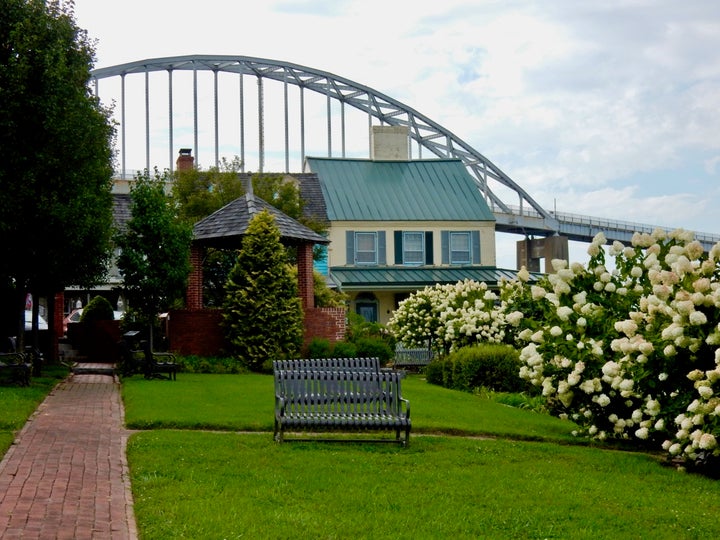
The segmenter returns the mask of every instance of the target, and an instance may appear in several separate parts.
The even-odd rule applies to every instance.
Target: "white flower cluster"
[[[720,245],[706,254],[690,233],[678,230],[669,235],[657,230],[650,234],[635,234],[630,247],[615,241],[606,253],[616,258],[616,271],[608,272],[604,264],[604,235],[598,235],[588,249],[591,259],[587,267],[553,261],[555,273],[546,280],[528,287],[524,294],[535,311],[511,318],[519,340],[525,343],[520,356],[524,364],[519,375],[539,387],[555,408],[580,425],[581,431],[595,438],[618,437],[628,439],[655,440],[670,436],[662,446],[672,455],[694,460],[704,452],[720,456],[716,438],[720,436],[720,353]],[[688,408],[688,414],[670,418],[664,411],[677,410],[677,406]],[[687,374],[687,384],[680,381],[682,372]]]
[[[635,233],[630,246],[615,242],[605,250],[606,238],[600,233],[587,249],[591,257],[587,266],[558,260],[552,262],[554,273],[533,284],[524,268],[516,280],[502,283],[497,294],[481,283],[469,282],[426,288],[402,302],[389,325],[397,338],[410,344],[431,340],[441,352],[475,342],[517,342],[522,350],[520,376],[542,389],[551,410],[576,422],[585,434],[600,439],[611,437],[661,442],[669,455],[688,460],[720,455],[720,365],[720,243],[706,254],[690,232],[656,230],[651,234]],[[614,271],[607,270],[605,256],[615,257]],[[670,412],[685,409],[681,415]]]
[[[454,284],[436,285],[419,291],[400,303],[388,325],[396,338],[406,344],[419,346],[430,340],[438,352],[447,352],[466,345],[479,342],[502,343],[505,338],[505,328],[507,324],[504,311],[498,303],[499,299],[496,293],[488,289],[487,283],[468,280]]]

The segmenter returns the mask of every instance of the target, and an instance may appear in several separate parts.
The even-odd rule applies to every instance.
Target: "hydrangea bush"
[[[436,353],[447,353],[464,346],[480,342],[501,343],[505,340],[505,322],[504,313],[495,306],[499,299],[495,292],[489,290],[486,283],[467,280],[454,284],[440,284],[422,289],[401,302],[387,325],[397,340],[409,347],[424,347],[429,344]]]
[[[438,351],[448,351],[473,342],[514,342],[521,350],[521,377],[542,388],[550,410],[572,419],[580,428],[578,433],[599,439],[618,438],[661,446],[673,457],[700,464],[720,457],[720,409],[720,243],[707,254],[690,233],[681,230],[668,234],[658,229],[652,234],[635,234],[629,247],[615,241],[606,252],[614,261],[612,272],[606,267],[605,236],[597,235],[588,249],[590,259],[586,266],[553,260],[554,273],[532,284],[526,271],[522,270],[515,281],[502,283],[497,295],[479,283],[469,282],[427,288],[403,302],[391,321],[390,327],[398,339],[411,344],[432,340]]]

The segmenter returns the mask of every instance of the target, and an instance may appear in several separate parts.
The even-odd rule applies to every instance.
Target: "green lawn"
[[[393,444],[296,442],[279,445],[272,441],[273,385],[271,376],[251,375],[180,375],[177,382],[125,379],[123,386],[127,423],[132,427],[155,428],[131,436],[128,451],[137,520],[142,538],[554,538],[715,538],[720,507],[720,483],[665,466],[660,456],[579,445],[569,434],[574,424],[543,415],[502,405],[472,395],[428,385],[417,376],[404,381],[403,394],[410,399],[413,425],[410,447],[402,448]],[[210,433],[199,428],[232,431]]]
[[[267,375],[221,375],[181,374],[175,382],[148,380],[137,377],[125,379],[123,383],[123,398],[126,409],[126,424],[134,429],[178,428],[185,429],[207,429],[245,431],[273,431],[274,401],[273,378]],[[503,405],[471,394],[446,389],[428,384],[420,376],[410,376],[402,382],[403,396],[410,400],[413,433],[430,433],[434,432],[502,436],[525,439],[579,442],[569,434],[575,425],[553,417]]]
[[[21,429],[29,417],[52,389],[63,379],[67,376],[68,369],[58,366],[47,366],[42,369],[42,377],[32,377],[30,387],[21,387],[4,383],[0,387],[0,459],[14,441],[15,433]]]

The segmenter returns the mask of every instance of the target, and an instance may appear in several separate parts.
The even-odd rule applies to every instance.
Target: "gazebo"
[[[202,265],[206,248],[229,249],[238,249],[250,223],[255,215],[266,210],[274,217],[283,245],[296,247],[297,253],[298,285],[304,315],[305,333],[305,344],[314,337],[322,337],[334,341],[343,340],[345,329],[345,310],[341,308],[316,308],[314,304],[313,261],[313,245],[318,244],[328,245],[328,239],[288,216],[254,194],[252,190],[252,181],[247,181],[245,194],[195,224],[190,259],[192,269],[189,277],[186,298],[186,309],[171,312],[168,332],[172,350],[185,354],[212,355],[218,353],[225,344],[220,325],[222,314],[220,309],[207,309],[203,307],[202,286],[203,282]]]

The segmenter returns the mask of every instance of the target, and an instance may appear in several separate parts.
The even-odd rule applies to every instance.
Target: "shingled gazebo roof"
[[[301,243],[328,244],[329,240],[292,218],[277,209],[265,201],[257,197],[250,191],[195,224],[193,230],[193,241],[204,246],[220,248],[239,248],[243,236],[245,235],[250,222],[256,214],[266,210],[274,217],[276,225],[280,232],[282,242],[293,245]]]

